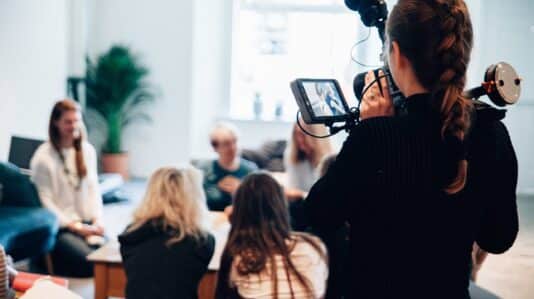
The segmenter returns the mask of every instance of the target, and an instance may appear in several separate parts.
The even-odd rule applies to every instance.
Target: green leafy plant
[[[147,68],[139,62],[139,58],[133,54],[128,47],[116,45],[104,54],[100,55],[94,64],[88,56],[86,60],[87,66],[85,79],[86,87],[86,101],[87,111],[86,115],[90,128],[100,130],[104,136],[102,151],[106,153],[123,153],[122,138],[124,129],[131,124],[138,121],[152,122],[151,118],[144,108],[155,100],[155,94],[152,88],[145,81],[149,72]]]

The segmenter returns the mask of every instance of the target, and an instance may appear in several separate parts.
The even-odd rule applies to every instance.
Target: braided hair
[[[411,62],[416,76],[423,86],[433,94],[433,107],[441,113],[441,136],[445,144],[458,163],[457,176],[443,189],[451,195],[464,189],[467,175],[467,162],[465,153],[464,140],[470,126],[471,102],[462,96],[466,81],[466,74],[471,52],[473,40],[473,30],[468,10],[463,0],[400,0],[392,11],[387,24],[387,33],[389,42],[394,41],[398,43],[401,52]]]

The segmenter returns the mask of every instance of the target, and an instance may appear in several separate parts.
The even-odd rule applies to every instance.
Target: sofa
[[[244,159],[248,160],[255,163],[260,169],[265,170],[272,172],[285,172],[283,157],[287,146],[287,140],[272,140],[264,143],[257,149],[246,149],[242,150],[241,155]]]
[[[6,253],[12,256],[15,261],[28,258],[38,257],[46,254],[53,248],[59,226],[57,218],[50,212],[41,206],[36,188],[28,176],[21,173],[20,169],[12,164],[0,162],[0,243],[5,249]]]

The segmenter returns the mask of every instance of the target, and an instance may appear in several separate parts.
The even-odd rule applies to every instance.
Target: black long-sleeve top
[[[187,236],[182,240],[173,244],[167,243],[172,237],[176,236],[176,232],[165,230],[161,224],[147,223],[133,231],[127,231],[119,236],[120,250],[127,278],[126,295],[127,299],[147,299],[151,298],[166,299],[197,299],[199,282],[208,269],[208,265],[214,252],[215,240],[213,236],[209,234],[202,238],[196,238],[192,236]]]
[[[325,176],[314,185],[305,202],[312,226],[323,233],[335,230],[348,222],[350,227],[351,298],[449,298],[459,299],[468,298],[469,272],[472,246],[475,241],[485,250],[492,253],[502,253],[512,246],[518,231],[518,220],[516,203],[517,161],[509,136],[504,125],[498,120],[478,120],[473,124],[468,143],[468,175],[466,187],[458,194],[448,195],[443,190],[457,174],[458,154],[443,141],[440,134],[440,115],[432,107],[430,94],[418,94],[407,99],[408,114],[402,116],[373,118],[364,121],[352,130],[336,160]]]

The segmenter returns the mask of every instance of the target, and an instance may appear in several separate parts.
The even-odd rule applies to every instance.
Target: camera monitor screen
[[[307,123],[321,123],[342,121],[346,120],[349,115],[350,111],[336,80],[330,79],[297,79],[291,85],[292,89],[295,96],[304,120]]]

